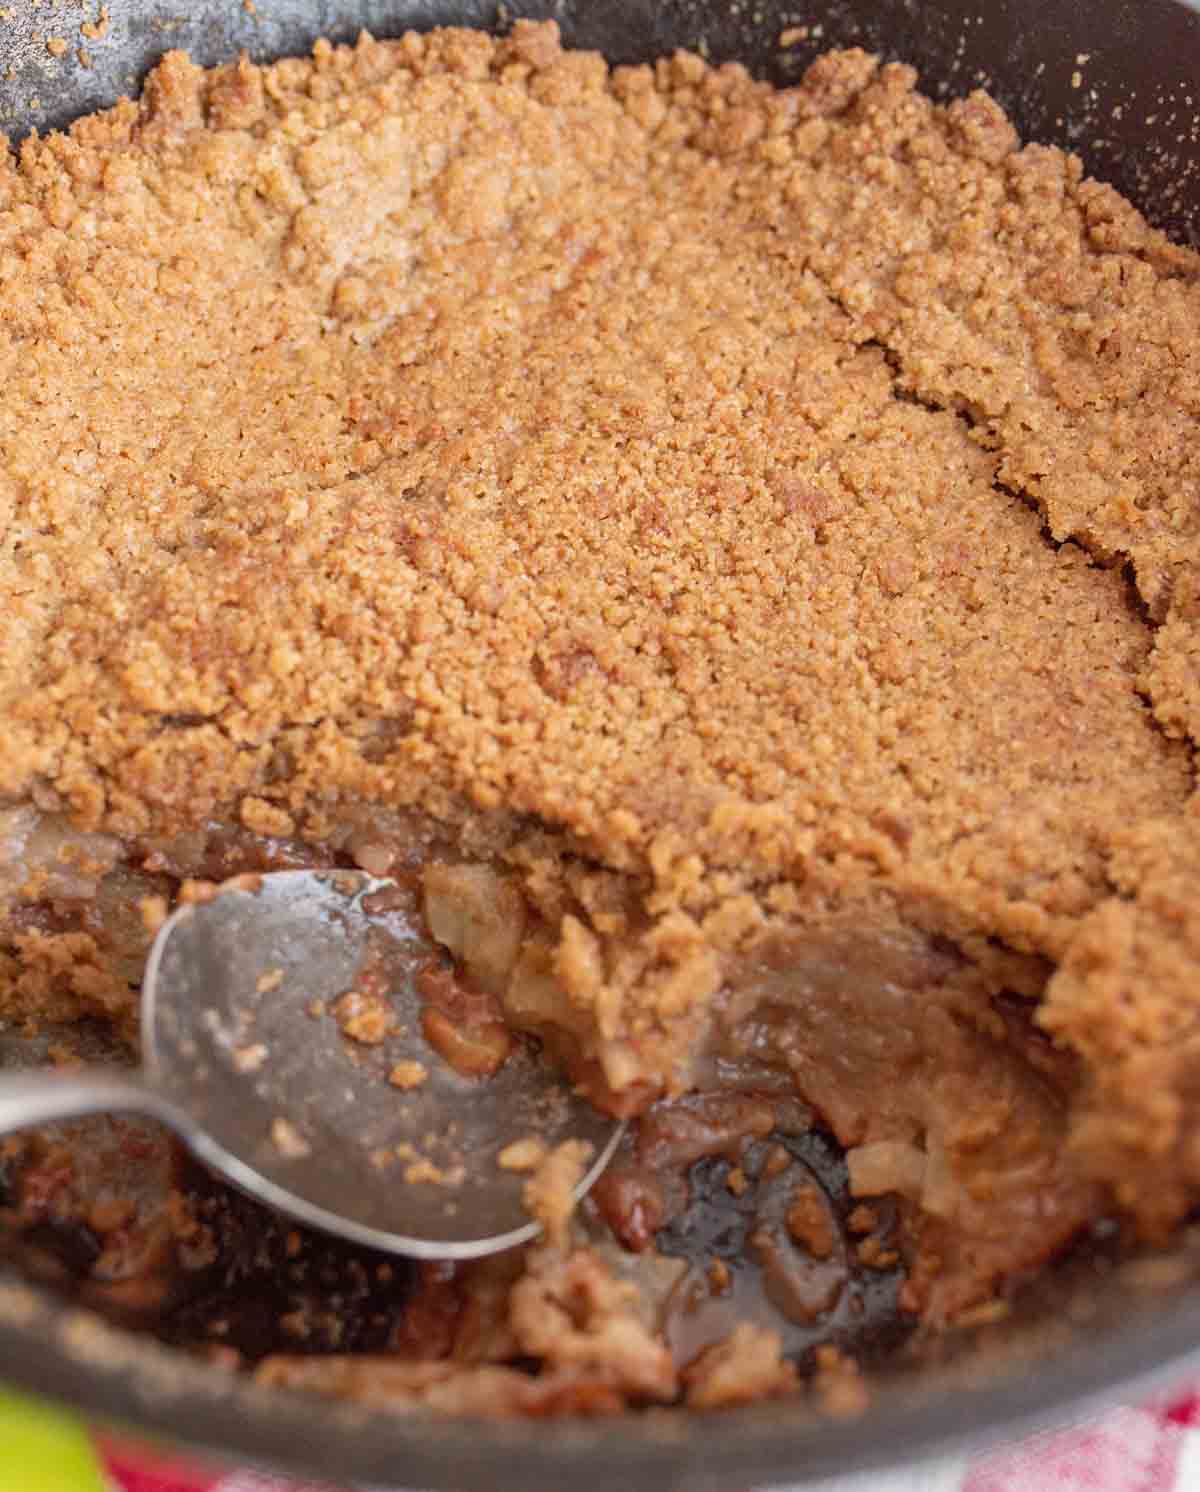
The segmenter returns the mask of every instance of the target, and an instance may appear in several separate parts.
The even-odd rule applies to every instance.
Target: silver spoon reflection
[[[141,1000],[142,1070],[17,1073],[0,1078],[0,1133],[99,1112],[137,1112],[165,1123],[203,1160],[248,1194],[306,1224],[374,1248],[420,1258],[466,1259],[505,1249],[535,1237],[540,1229],[521,1205],[525,1177],[498,1165],[499,1152],[517,1140],[536,1136],[548,1149],[569,1138],[589,1141],[595,1158],[576,1190],[581,1197],[604,1170],[623,1128],[577,1096],[539,1055],[520,1043],[494,1076],[479,1081],[459,1076],[424,1043],[414,975],[429,953],[429,942],[383,892],[393,884],[352,870],[281,872],[245,879],[245,888],[225,888],[211,901],[182,906],[163,924],[147,960]],[[328,1011],[369,966],[391,1012],[393,1029],[375,1046],[349,1041]],[[403,1091],[388,1082],[389,1073],[404,1062],[422,1064],[424,1079]]]

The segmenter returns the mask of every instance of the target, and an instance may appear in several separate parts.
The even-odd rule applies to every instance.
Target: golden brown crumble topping
[[[1200,1098],[1200,1030],[1197,1026],[1197,971],[1200,967],[1200,824],[1193,813],[1184,818],[1142,823],[1118,837],[1111,870],[1121,894],[1106,901],[1084,920],[1070,950],[1050,982],[1041,1022],[1083,1056],[1087,1082],[1074,1108],[1074,1135],[1080,1156],[1093,1174],[1110,1183],[1122,1205],[1136,1214],[1148,1230],[1162,1232],[1193,1203],[1200,1178],[1200,1143],[1194,1122]]]
[[[425,971],[425,1034],[463,1070],[486,1075],[509,1051],[508,1021],[556,1042],[597,1103],[625,1112],[702,1081],[713,1058],[773,1057],[844,1144],[856,1195],[899,1194],[910,1226],[906,1303],[940,1320],[972,1307],[1020,1258],[1044,1257],[1096,1213],[1101,1183],[1153,1233],[1177,1220],[1200,1186],[1197,847],[1192,752],[1199,716],[1200,264],[1058,150],[1025,146],[985,94],[935,106],[906,66],[832,53],[785,91],[687,54],[632,69],[561,49],[554,24],[518,23],[507,40],[453,30],[205,72],[169,53],[141,97],[0,159],[0,714],[0,895],[14,910],[0,965],[0,1010],[131,1017],[130,988],[175,876],[194,897],[234,871],[347,852],[370,873],[419,875],[426,921],[461,969]],[[537,1382],[491,1362],[308,1365],[278,1358],[265,1378],[416,1405],[610,1413],[631,1398],[713,1406],[790,1389],[795,1375],[771,1330],[746,1322],[681,1371],[592,1254],[567,1248],[570,1184],[558,1173],[530,1183],[562,1248],[532,1255],[504,1315],[504,1342],[548,1365]],[[597,1194],[643,1249],[666,1202],[634,1167]],[[787,1226],[819,1261],[834,1249],[830,1221],[798,1183]],[[818,1364],[819,1391],[842,1413],[862,1400],[857,1369],[832,1349]],[[1057,1052],[993,1001],[1032,1000]],[[335,1010],[357,1040],[377,1039],[382,1013]],[[671,1144],[718,1154],[684,1113]],[[895,1253],[873,1234],[858,1251],[881,1268]],[[725,1185],[739,1199],[754,1179],[733,1163]],[[754,1015],[775,999],[805,1021]],[[95,925],[70,910],[98,897]]]
[[[781,1343],[777,1334],[750,1323],[740,1323],[726,1341],[706,1349],[690,1364],[685,1374],[687,1405],[699,1409],[726,1408],[790,1392],[796,1385],[795,1366],[780,1356]]]
[[[546,1239],[555,1249],[565,1249],[569,1239],[569,1225],[575,1206],[575,1190],[581,1181],[593,1156],[593,1147],[589,1142],[568,1139],[557,1146],[537,1163],[532,1175],[523,1188],[525,1206],[530,1215],[541,1223]]]

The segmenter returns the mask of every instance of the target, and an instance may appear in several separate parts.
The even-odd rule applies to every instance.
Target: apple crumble
[[[573,1219],[546,1163],[529,1184],[550,1236],[534,1247],[474,1266],[312,1265],[263,1335],[230,1327],[234,1281],[247,1278],[244,1205],[195,1176],[137,1204],[92,1197],[68,1145],[34,1136],[9,1145],[6,1232],[30,1238],[50,1217],[83,1219],[89,1300],[172,1304],[170,1333],[281,1384],[413,1409],[546,1415],[680,1401],[702,1409],[806,1391],[836,1414],[862,1405],[862,1323],[888,1317],[892,1340],[969,1319],[1106,1218],[1153,1243],[1200,1201],[1200,823],[1192,771],[1200,714],[1200,263],[1059,150],[1025,145],[985,93],[935,105],[908,68],[853,51],[827,54],[788,90],[685,53],[633,68],[561,48],[555,25],[518,22],[505,40],[455,29],[204,71],[168,53],[141,96],[0,159],[0,713],[0,1013],[14,1027],[101,1020],[133,1039],[136,985],[152,928],[191,884],[288,866],[353,865],[406,883],[454,968],[429,966],[423,1026],[433,1048],[485,1082],[519,1034],[539,1039],[599,1108],[635,1119],[612,1166]],[[270,1220],[256,1255],[286,1279],[320,1247]],[[333,1013],[361,1043],[387,1034],[386,995],[374,991]]]

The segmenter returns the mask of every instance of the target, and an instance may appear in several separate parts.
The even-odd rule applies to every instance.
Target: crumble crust
[[[554,26],[519,23],[506,41],[456,30],[205,72],[170,53],[142,96],[0,161],[0,518],[0,709],[7,726],[0,790],[112,843],[156,846],[214,819],[317,846],[361,803],[415,812],[462,852],[505,864],[546,931],[527,942],[523,988],[551,983],[569,1006],[572,1037],[612,1093],[686,1089],[721,989],[775,939],[950,942],[968,965],[980,1023],[1000,989],[1045,997],[1041,1020],[1081,1061],[1085,1095],[1070,1124],[1092,1173],[1118,1183],[1132,1149],[1171,1164],[1179,1184],[1151,1199],[1130,1179],[1121,1197],[1154,1228],[1178,1213],[1200,1172],[1181,1136],[1191,1100],[1196,997],[1186,916],[1171,911],[1192,881],[1196,511],[1200,510],[1200,258],[1169,243],[1060,151],[1025,146],[986,95],[937,106],[916,91],[914,71],[855,52],[828,55],[787,91],[685,54],[639,69],[560,49]],[[88,934],[17,929],[12,980],[118,1009],[119,992]]]

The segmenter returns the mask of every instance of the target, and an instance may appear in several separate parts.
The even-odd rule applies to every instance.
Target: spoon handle
[[[180,1116],[163,1097],[132,1074],[100,1068],[67,1073],[39,1072],[8,1073],[0,1077],[0,1134],[55,1121],[74,1119],[101,1112],[132,1112],[155,1118],[176,1128],[180,1127]]]

